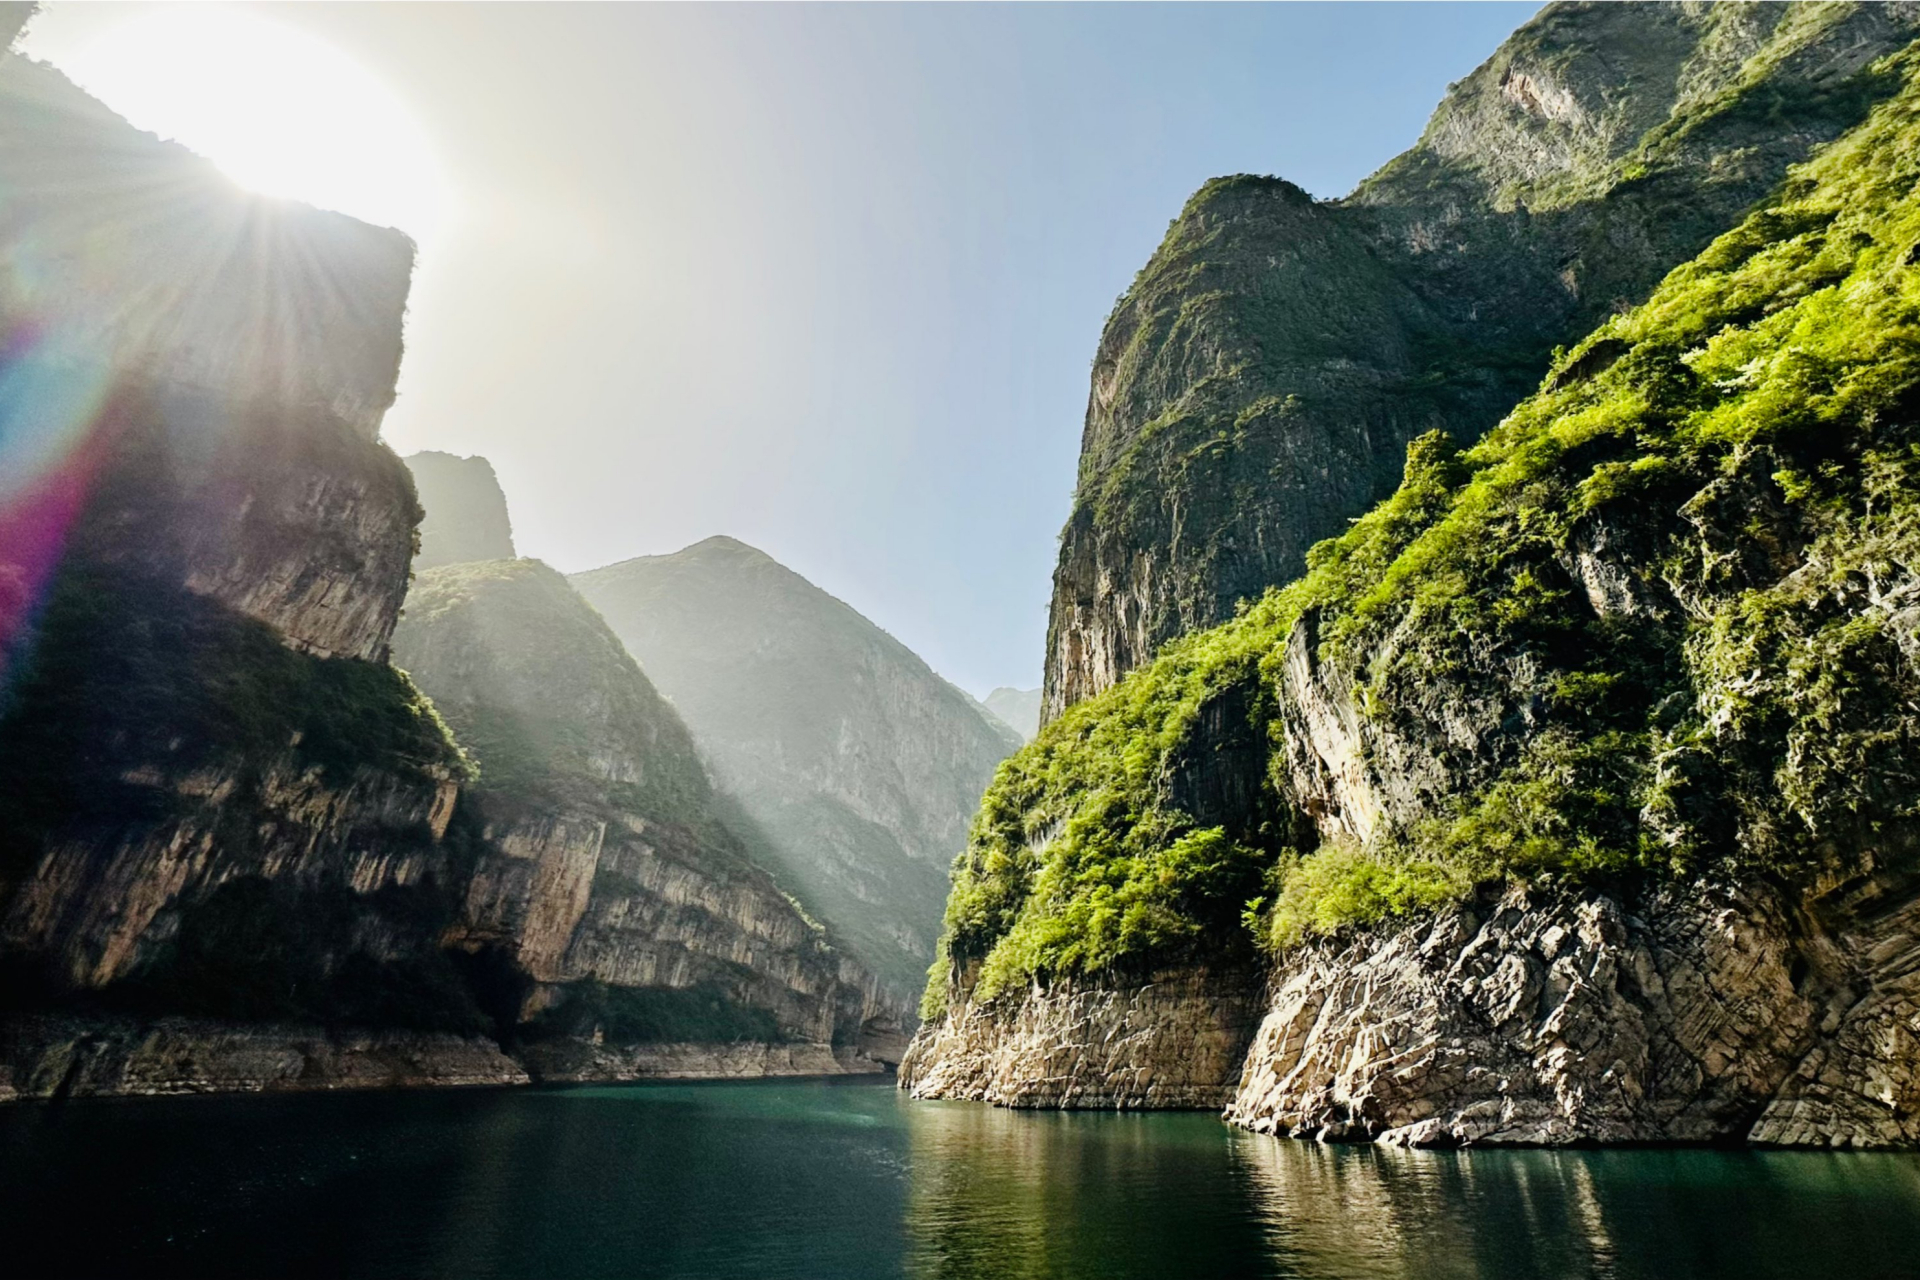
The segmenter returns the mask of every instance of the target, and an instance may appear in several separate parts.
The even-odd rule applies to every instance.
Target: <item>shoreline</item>
[[[574,1041],[517,1046],[510,1052],[491,1039],[448,1034],[288,1024],[242,1024],[173,1017],[153,1019],[40,1016],[0,1022],[0,1104],[63,1101],[76,1098],[210,1096],[279,1093],[613,1083],[892,1075],[886,1061],[814,1042],[661,1043],[615,1047]]]

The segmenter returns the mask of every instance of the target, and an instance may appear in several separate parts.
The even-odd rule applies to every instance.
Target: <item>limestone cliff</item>
[[[516,558],[506,500],[492,467],[486,458],[427,451],[408,455],[404,460],[413,479],[423,513],[419,528],[419,550],[412,563],[416,572],[458,563]]]
[[[476,760],[481,777],[461,795],[454,833],[466,842],[465,900],[448,938],[469,954],[497,951],[528,983],[513,1021],[520,1034],[537,1040],[543,1031],[595,1033],[601,1041],[721,1040],[794,1041],[886,1049],[882,1041],[900,1034],[905,1002],[883,1000],[875,978],[831,948],[826,937],[747,856],[738,838],[716,816],[713,794],[686,728],[601,619],[560,574],[532,559],[452,565],[419,575],[394,642],[396,660],[412,672]]]
[[[0,411],[0,675],[0,946],[8,1011],[88,1008],[230,1017],[376,1017],[390,1005],[439,1030],[464,1030],[454,975],[426,926],[449,906],[439,842],[463,763],[429,707],[384,658],[405,587],[416,508],[404,466],[375,437],[394,382],[413,249],[405,237],[329,213],[248,196],[186,150],[137,132],[47,68],[11,54],[0,57],[0,322],[9,334]]]
[[[1689,5],[1551,4],[1446,95],[1419,143],[1339,201],[1321,202],[1282,180],[1242,176],[1212,181],[1193,197],[1111,314],[1095,355],[1076,496],[1062,539],[1050,615],[1042,722],[1143,665],[1168,639],[1231,618],[1235,605],[1299,574],[1307,549],[1393,490],[1409,440],[1438,427],[1465,444],[1486,431],[1544,373],[1555,345],[1574,342],[1611,310],[1638,300],[1674,265],[1690,257],[1778,182],[1789,166],[1857,122],[1893,85],[1870,66],[1920,31],[1920,11],[1909,5]]]
[[[968,819],[997,763],[1019,745],[1018,738],[881,629],[771,558],[730,538],[713,538],[670,556],[641,557],[573,578],[683,717],[719,782],[765,836],[768,862],[850,949],[902,994],[916,991],[934,954],[949,864],[965,842]]]
[[[1164,1008],[1152,993],[1191,977],[1267,968],[1266,1011],[1235,1085],[1229,1118],[1269,1132],[1428,1144],[1704,1140],[1866,1146],[1916,1143],[1916,972],[1920,972],[1919,719],[1920,355],[1915,268],[1920,256],[1920,44],[1871,67],[1889,97],[1650,293],[1556,356],[1539,388],[1469,449],[1435,432],[1413,440],[1395,493],[1306,557],[1306,573],[1215,627],[1182,637],[1107,692],[1069,709],[1002,768],[986,795],[949,902],[944,981],[933,984],[907,1078],[921,1092],[1020,1096],[973,1060],[1042,1062],[1059,1098],[1148,1106],[1153,1095],[1128,1085],[1178,1065],[1174,1028],[1243,989],[1209,976]]]

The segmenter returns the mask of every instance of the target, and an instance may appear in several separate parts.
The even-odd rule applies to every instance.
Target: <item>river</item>
[[[724,1277],[936,1277],[972,1280],[1290,1277],[1564,1277],[1890,1280],[1920,1276],[1920,1158],[1912,1155],[1691,1150],[1409,1152],[1368,1147],[1327,1147],[1242,1134],[1203,1114],[1016,1113],[970,1104],[911,1102],[885,1083],[804,1081],[86,1101],[0,1108],[0,1222],[9,1276]]]

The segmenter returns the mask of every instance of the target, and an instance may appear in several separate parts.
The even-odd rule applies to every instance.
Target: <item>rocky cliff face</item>
[[[502,951],[529,982],[515,1020],[527,1036],[562,1026],[620,1042],[622,1013],[644,1022],[650,1004],[661,1027],[636,1029],[627,1039],[701,1039],[665,1025],[677,1013],[713,1024],[711,1039],[782,1040],[873,1047],[900,1032],[905,1002],[883,1000],[875,979],[831,950],[827,939],[747,856],[739,841],[715,816],[714,798],[686,728],[604,623],[561,575],[535,560],[450,565],[418,576],[395,644],[396,659],[414,674],[477,760],[481,779],[461,796],[463,833],[471,843],[463,906],[448,938],[468,953]]]
[[[1220,1109],[1233,1100],[1248,1046],[1259,1020],[1261,979],[1253,969],[1181,968],[1158,974],[1143,983],[1066,982],[990,1003],[961,1002],[914,1041],[900,1067],[900,1086],[918,1097],[961,1099],[1014,1107],[1125,1109]]]
[[[1339,202],[1317,202],[1284,181],[1240,176],[1211,182],[1192,198],[1110,317],[1095,357],[1075,504],[1063,535],[1050,619],[1042,721],[1111,685],[1173,637],[1226,620],[1237,604],[1299,574],[1306,551],[1393,490],[1408,441],[1428,429],[1445,428],[1464,444],[1486,431],[1544,373],[1554,346],[1575,341],[1610,310],[1637,300],[1781,180],[1788,166],[1857,122],[1893,86],[1869,66],[1914,36],[1917,10],[1905,5],[1715,6],[1555,4],[1530,21],[1440,104],[1420,142]]]
[[[90,529],[111,530],[86,549],[168,579],[265,623],[313,653],[380,660],[401,600],[415,514],[404,468],[374,437],[393,395],[413,248],[405,236],[338,215],[242,194],[209,163],[130,127],[50,69],[10,53],[0,67],[0,153],[8,260],[0,292],[17,395],[9,397],[8,537],[21,601],[42,589],[59,541],[85,503]],[[96,474],[106,467],[127,483],[112,493]]]
[[[404,458],[414,482],[423,513],[419,528],[419,550],[412,563],[416,572],[451,564],[516,558],[507,503],[491,464],[484,457],[464,457],[427,450]]]
[[[1002,768],[984,802],[949,905],[946,981],[935,986],[912,1077],[958,1093],[970,1088],[941,1045],[984,1017],[1035,1042],[1079,1047],[1047,1070],[1070,1078],[1125,1071],[1067,1016],[1031,1030],[1070,991],[1107,987],[1104,1007],[1127,1008],[1130,972],[1225,968],[1258,950],[1270,970],[1269,1011],[1249,1051],[1229,1117],[1270,1132],[1425,1143],[1700,1140],[1873,1145],[1913,1143],[1912,1023],[1920,902],[1912,780],[1920,757],[1913,570],[1920,363],[1913,338],[1920,63],[1909,49],[1870,70],[1894,82],[1889,99],[1650,294],[1559,355],[1537,391],[1466,451],[1436,432],[1413,441],[1395,494],[1308,556],[1306,574],[1218,627],[1185,636],[1108,692],[1070,709]]]
[[[0,665],[0,936],[10,1007],[89,1007],[231,1016],[370,1016],[383,1000],[431,1010],[454,978],[421,921],[446,908],[443,833],[463,764],[429,708],[383,659],[405,587],[416,508],[404,467],[374,438],[395,379],[412,248],[403,236],[334,215],[245,196],[196,156],[135,131],[50,70],[9,54],[0,59],[0,173],[6,244],[0,315],[9,335],[0,436],[9,467],[0,488]]]
[[[1528,1144],[1726,1140],[1787,1145],[1886,1146],[1919,1141],[1914,1023],[1920,1000],[1912,975],[1920,955],[1920,901],[1910,894],[1875,895],[1871,917],[1855,914],[1860,903],[1784,902],[1775,894],[1705,881],[1639,895],[1555,895],[1516,891],[1421,924],[1302,949],[1275,969],[1268,1012],[1250,1050],[1228,1119],[1259,1131],[1330,1140],[1376,1140],[1403,1145]],[[1822,915],[1843,922],[1830,934]]]
[[[671,556],[638,558],[573,578],[686,721],[718,781],[764,835],[768,862],[857,955],[902,994],[917,989],[932,958],[951,859],[965,843],[967,821],[997,763],[1018,745],[1017,736],[981,714],[972,699],[934,674],[921,660],[866,619],[763,554],[731,539],[714,538]]]

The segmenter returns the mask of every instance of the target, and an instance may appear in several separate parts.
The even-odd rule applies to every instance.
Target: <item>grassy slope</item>
[[[1241,920],[1269,942],[1444,903],[1485,878],[1668,873],[1722,859],[1736,874],[1806,875],[1883,838],[1915,809],[1913,627],[1902,611],[1920,550],[1913,398],[1920,375],[1920,282],[1909,262],[1920,239],[1920,93],[1911,51],[1889,62],[1906,87],[1862,125],[1796,173],[1776,198],[1668,277],[1649,300],[1562,355],[1542,389],[1465,454],[1432,436],[1415,444],[1401,489],[1343,536],[1314,549],[1307,574],[1220,627],[1180,639],[1116,688],[1071,710],[998,771],[955,872],[946,944],[956,958],[983,961],[980,995],[1032,973],[1093,972],[1130,958],[1233,945]],[[1360,847],[1297,848],[1287,828],[1231,832],[1202,826],[1169,800],[1166,773],[1208,700],[1231,687],[1258,687],[1254,716],[1272,721],[1285,638],[1312,608],[1322,653],[1381,733],[1431,733],[1420,707],[1494,686],[1528,713],[1501,768]],[[1637,572],[1657,600],[1628,624],[1597,614],[1563,569],[1578,538],[1602,525],[1639,530]]]

